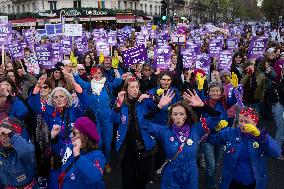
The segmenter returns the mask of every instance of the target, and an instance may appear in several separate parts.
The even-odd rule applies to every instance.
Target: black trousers
[[[256,184],[255,183],[250,185],[244,185],[234,181],[232,181],[230,185],[229,189],[255,189]]]
[[[139,159],[138,158],[135,149],[127,148],[125,152],[121,163],[122,171],[122,181],[123,189],[145,189],[147,184],[149,181],[153,172],[153,167],[154,157],[152,156],[147,157]]]

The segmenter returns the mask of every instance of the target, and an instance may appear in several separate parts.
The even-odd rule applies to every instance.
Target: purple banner
[[[145,45],[146,39],[146,35],[144,35],[141,33],[137,35],[136,38],[136,45]]]
[[[51,53],[52,49],[52,44],[43,44],[39,45],[36,45],[35,48],[36,55],[40,66],[46,69],[52,69],[54,65],[53,58]]]
[[[260,37],[258,38],[253,38],[250,43],[248,51],[248,58],[249,60],[254,59],[256,59],[260,57],[264,56],[265,49],[267,48],[268,42],[268,38],[266,37]]]
[[[70,53],[72,49],[72,42],[71,38],[67,37],[63,37],[61,40],[61,47],[60,49],[62,54],[63,52],[63,55],[70,55]]]
[[[211,59],[208,54],[203,54],[205,53],[197,55],[195,63],[195,67],[196,69],[200,69],[204,70],[206,74],[209,74],[210,68]]]
[[[98,56],[99,56],[101,52],[105,55],[103,56],[109,56],[110,54],[110,47],[107,40],[101,39],[99,40],[97,40],[96,44],[96,48]]]
[[[9,23],[3,23],[1,24],[0,25],[0,45],[7,45],[11,42],[13,33],[12,32],[12,25]]]
[[[51,53],[53,60],[52,60],[55,65],[57,62],[61,62],[63,58],[63,55],[62,57],[60,52],[61,44],[59,43],[52,43],[52,49]]]
[[[156,67],[157,68],[168,69],[170,65],[172,53],[171,48],[170,46],[159,46],[154,49],[154,63]]]
[[[186,68],[192,68],[190,67],[194,66],[195,61],[196,57],[196,53],[191,49],[182,49],[181,53],[182,55],[183,67]]]
[[[88,51],[88,42],[86,37],[75,37],[74,40],[75,45],[77,48],[77,53],[80,55],[82,55]]]
[[[186,45],[186,49],[191,49],[189,50],[196,52],[194,53],[199,54],[201,49],[201,44],[188,43],[187,41]]]
[[[219,60],[218,69],[221,70],[225,69],[230,70],[230,69],[232,62],[232,52],[230,51],[221,51],[219,55]]]
[[[27,29],[29,30],[25,30],[23,33],[25,37],[25,42],[26,42],[28,46],[34,45],[35,37],[34,38],[36,31],[35,30]]]
[[[21,45],[21,42],[17,41],[13,41],[12,43],[8,45],[9,49],[9,52],[12,58],[15,60],[23,59],[24,58],[23,49]]]
[[[129,66],[130,65],[141,63],[146,61],[147,59],[147,51],[144,45],[140,45],[132,48],[126,49],[128,50],[123,51],[123,57],[125,64]]]
[[[168,34],[166,33],[161,33],[159,34],[158,34],[156,39],[157,41],[157,46],[163,46],[168,44]]]
[[[213,39],[209,40],[209,46],[208,48],[210,49],[208,49],[210,56],[214,57],[218,57],[218,56],[220,52],[221,51],[222,51],[223,44],[222,40],[216,39]]]
[[[116,46],[117,42],[116,37],[117,39],[117,32],[116,31],[112,31],[108,33],[108,37],[106,38],[108,38],[108,42],[110,46]]]
[[[238,49],[239,38],[235,37],[233,38],[228,38],[227,41],[227,49],[233,51],[236,49]]]
[[[177,34],[186,34],[187,29],[186,28],[185,26],[179,26],[177,30]]]

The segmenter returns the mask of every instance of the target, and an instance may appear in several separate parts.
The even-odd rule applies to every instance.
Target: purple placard
[[[9,51],[10,54],[13,59],[16,60],[22,59],[24,58],[23,49],[21,45],[21,42],[19,41],[13,41],[12,43],[8,45]]]
[[[163,46],[168,44],[168,34],[166,33],[161,33],[159,34],[158,34],[156,39],[157,41],[157,46]]]
[[[219,60],[218,69],[221,70],[225,69],[230,70],[230,69],[232,62],[232,52],[230,51],[221,51],[219,55]]]
[[[110,46],[116,46],[117,42],[116,38],[117,36],[117,32],[116,31],[112,31],[108,33],[108,37],[106,38],[108,38],[108,42]]]
[[[177,30],[177,34],[186,34],[187,29],[186,28],[185,26],[179,26]]]
[[[268,38],[266,37],[260,37],[258,38],[253,38],[250,43],[248,51],[248,58],[249,60],[256,59],[263,56],[266,48],[267,48],[268,42]]]
[[[155,39],[156,37],[156,30],[151,30],[150,33],[149,37],[151,38],[149,39]]]
[[[61,42],[61,47],[60,49],[62,54],[63,52],[63,55],[70,55],[70,53],[72,49],[72,42],[71,38],[67,37],[62,37]]]
[[[136,45],[145,45],[146,39],[146,35],[144,35],[141,33],[137,35],[136,38]]]
[[[40,66],[46,69],[52,69],[54,66],[53,58],[51,53],[52,49],[52,45],[51,43],[49,44],[45,44],[35,45],[35,50],[38,61]]]
[[[186,45],[186,49],[190,49],[196,53],[197,54],[199,54],[201,50],[201,44],[188,43],[187,41]]]
[[[30,46],[34,45],[34,42],[35,38],[34,38],[36,31],[35,30],[27,29],[29,30],[25,30],[23,33],[25,37],[25,42],[26,42],[28,46]]]
[[[59,43],[52,43],[52,49],[51,53],[53,60],[52,60],[55,65],[57,62],[61,62],[63,58],[62,57],[60,52],[61,44]]]
[[[74,37],[74,42],[77,48],[77,52],[80,56],[81,55],[87,52],[88,50],[88,42],[86,37]]]
[[[196,57],[195,65],[195,69],[200,69],[204,70],[206,74],[209,74],[210,68],[211,59],[209,55],[204,53],[200,54],[199,53]]]
[[[227,41],[227,49],[233,51],[236,49],[238,49],[239,38],[235,37],[231,38],[228,38]]]
[[[140,45],[128,49],[124,51],[123,52],[123,57],[125,64],[129,66],[130,65],[137,64],[143,62],[145,62],[147,59],[147,51],[144,45]]]
[[[220,52],[221,51],[222,51],[223,44],[222,40],[216,39],[211,39],[209,42],[209,47],[208,45],[209,51],[210,56],[214,57],[218,57],[218,56]]]
[[[11,42],[13,33],[12,32],[12,25],[9,23],[3,23],[1,24],[0,25],[0,45],[7,45]]]
[[[196,53],[191,49],[182,49],[181,53],[182,55],[183,67],[186,68],[192,68],[190,67],[194,66],[195,61],[196,57]]]
[[[167,69],[169,68],[171,60],[172,53],[171,48],[170,46],[159,46],[154,49],[154,63],[156,67],[156,68]]]
[[[96,45],[97,54],[100,55],[101,51],[104,55],[105,56],[109,56],[110,54],[110,47],[108,41],[104,39],[99,39],[101,40],[97,40]]]

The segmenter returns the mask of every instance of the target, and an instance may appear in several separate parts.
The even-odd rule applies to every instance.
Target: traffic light
[[[167,9],[168,5],[166,1],[167,0],[162,0],[161,3],[161,15],[167,15]]]

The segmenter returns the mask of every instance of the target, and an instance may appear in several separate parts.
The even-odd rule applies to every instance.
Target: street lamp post
[[[93,11],[89,10],[88,13],[90,19],[89,20],[89,29],[91,33],[92,27],[92,21],[91,20],[92,16],[92,12]]]

